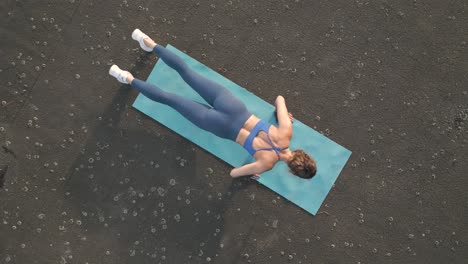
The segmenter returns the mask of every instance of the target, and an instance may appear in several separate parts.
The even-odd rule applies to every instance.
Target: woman
[[[302,150],[290,151],[289,146],[292,135],[292,127],[293,117],[287,110],[285,99],[281,96],[277,97],[275,103],[279,126],[276,127],[250,113],[242,102],[236,98],[231,92],[219,84],[207,79],[188,68],[184,61],[163,46],[157,44],[139,29],[135,29],[132,34],[132,38],[139,42],[142,49],[148,52],[152,51],[158,56],[169,66],[176,70],[182,78],[188,84],[213,107],[207,106],[165,91],[153,85],[133,77],[130,72],[121,70],[116,64],[109,69],[109,74],[115,77],[120,82],[129,84],[150,99],[171,106],[195,125],[220,137],[235,141],[242,146],[255,158],[255,162],[233,169],[230,174],[233,177],[253,175],[259,178],[261,173],[272,169],[279,160],[286,162],[292,174],[306,179],[314,177],[316,170],[316,163],[309,155]]]

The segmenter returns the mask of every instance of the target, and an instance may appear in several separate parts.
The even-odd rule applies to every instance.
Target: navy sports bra
[[[253,156],[257,151],[266,150],[274,150],[279,159],[280,159],[279,152],[279,151],[289,148],[287,147],[283,148],[279,148],[275,146],[274,145],[270,138],[268,133],[270,125],[272,125],[263,120],[260,120],[255,126],[244,142],[243,147]],[[269,141],[272,146],[271,148],[263,148],[255,150],[252,145],[253,141],[255,137],[260,131],[264,131],[268,134],[267,135]]]

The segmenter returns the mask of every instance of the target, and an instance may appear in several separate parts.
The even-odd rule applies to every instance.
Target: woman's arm
[[[276,98],[275,102],[277,117],[279,125],[279,130],[286,133],[287,134],[292,135],[292,123],[293,119],[291,114],[288,112],[285,101],[284,97],[280,95]]]
[[[247,176],[251,175],[260,174],[271,169],[271,167],[265,165],[259,161],[258,161],[248,164],[247,164],[238,168],[235,168],[231,170],[230,176],[235,178],[243,176]]]

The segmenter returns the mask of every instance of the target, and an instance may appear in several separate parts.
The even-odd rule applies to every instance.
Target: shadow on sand
[[[196,173],[196,152],[190,147],[191,143],[180,137],[159,137],[143,129],[127,130],[119,128],[123,111],[130,111],[123,106],[133,91],[126,86],[121,89],[104,112],[102,121],[90,134],[79,156],[73,163],[67,177],[65,203],[69,210],[80,216],[80,227],[77,231],[79,239],[88,241],[85,252],[90,252],[89,256],[102,255],[101,263],[111,263],[115,261],[122,263],[154,263],[154,260],[166,260],[166,263],[206,262],[208,257],[216,262],[235,263],[240,259],[245,242],[236,238],[236,234],[224,234],[225,216],[230,207],[231,200],[235,193],[253,183],[247,179],[237,180],[229,179],[230,183],[218,188],[208,188],[209,177],[221,177],[214,175],[207,177],[193,177]],[[242,225],[245,240],[252,231],[254,224],[236,223]],[[131,71],[137,71],[143,66],[140,62]],[[86,261],[87,256],[80,256],[79,261]],[[190,165],[181,166],[185,161]]]

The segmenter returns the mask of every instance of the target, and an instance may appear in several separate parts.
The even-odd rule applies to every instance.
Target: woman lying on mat
[[[134,78],[130,72],[121,70],[116,64],[109,69],[109,74],[115,77],[120,82],[129,84],[150,99],[169,106],[176,110],[195,125],[220,137],[235,141],[242,146],[255,158],[255,162],[233,169],[230,174],[233,177],[252,175],[259,177],[261,173],[271,170],[279,160],[286,162],[292,174],[306,179],[314,177],[316,170],[316,163],[307,153],[299,149],[291,151],[289,145],[292,135],[292,126],[293,118],[286,108],[285,99],[281,96],[277,97],[275,103],[279,126],[276,127],[250,113],[244,104],[232,94],[229,90],[217,83],[205,78],[189,68],[184,61],[163,46],[157,44],[139,29],[135,29],[131,35],[134,40],[138,41],[142,49],[148,52],[152,51],[168,65],[177,71],[184,81],[188,84],[210,104],[213,108],[165,91],[144,81]]]

